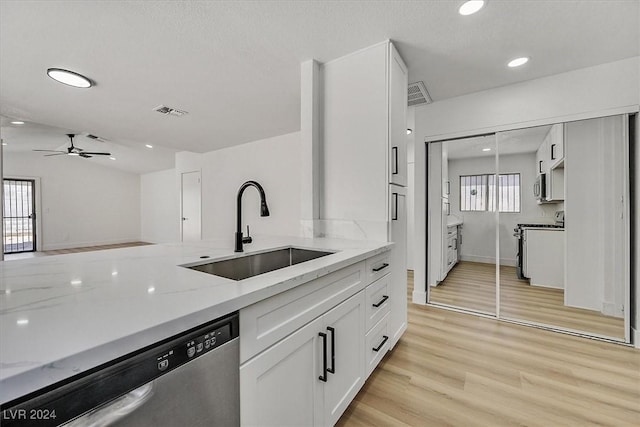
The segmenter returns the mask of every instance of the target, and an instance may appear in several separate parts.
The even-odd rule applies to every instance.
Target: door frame
[[[35,247],[33,252],[38,252],[43,250],[44,245],[42,227],[42,212],[41,179],[40,177],[17,175],[2,176],[2,184],[4,190],[4,180],[27,180],[34,181],[34,211],[36,215],[34,234],[35,238],[34,243]],[[3,232],[3,239],[4,237],[4,230]]]

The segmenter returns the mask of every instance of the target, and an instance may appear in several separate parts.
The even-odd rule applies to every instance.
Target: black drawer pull
[[[320,375],[319,378],[320,381],[327,382],[327,336],[325,333],[321,332],[319,334],[323,341],[323,375]]]
[[[383,298],[376,304],[372,304],[372,306],[376,308],[380,307],[383,303],[389,299],[390,298],[386,295],[383,295]]]
[[[387,336],[383,336],[383,339],[381,343],[376,347],[375,347],[371,349],[375,352],[381,351],[380,350],[384,345],[387,341],[389,337]]]
[[[388,263],[384,263],[379,267],[371,269],[374,271],[372,272],[378,272],[384,269],[390,265]]]
[[[327,368],[327,372],[334,374],[335,374],[335,329],[332,327],[328,327],[326,328],[331,334],[331,368]]]

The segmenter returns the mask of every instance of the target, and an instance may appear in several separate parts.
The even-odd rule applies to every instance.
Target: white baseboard
[[[631,331],[631,336],[632,342],[636,348],[640,349],[640,330],[634,329],[632,326]]]
[[[427,293],[423,291],[418,291],[414,290],[412,294],[412,302],[416,304],[426,305],[427,297]]]
[[[616,306],[616,304],[614,303],[604,301],[602,304],[602,308],[601,313],[605,315],[610,316],[621,318],[625,317],[622,311],[620,306]]]

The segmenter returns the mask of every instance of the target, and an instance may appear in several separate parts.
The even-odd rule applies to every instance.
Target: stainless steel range
[[[516,271],[518,279],[522,280],[529,278],[524,275],[523,267],[524,241],[524,234],[523,230],[526,228],[564,228],[565,224],[564,215],[564,211],[557,211],[554,216],[555,220],[555,224],[525,223],[519,223],[514,230],[514,235],[517,240],[517,252]]]

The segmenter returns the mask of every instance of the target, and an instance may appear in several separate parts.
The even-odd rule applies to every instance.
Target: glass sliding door
[[[601,337],[629,341],[628,311],[623,308],[629,306],[629,246],[628,209],[625,203],[628,198],[628,124],[626,116],[615,116],[498,133],[499,171],[498,205],[500,238],[499,317]]]
[[[428,156],[429,220],[428,226],[429,244],[429,303],[464,309],[487,314],[496,315],[496,207],[497,202],[496,183],[496,148],[495,135],[489,135],[429,144]]]

